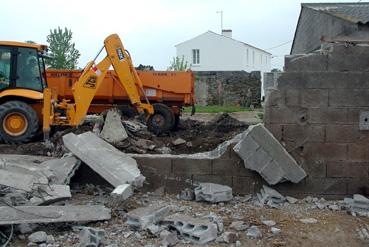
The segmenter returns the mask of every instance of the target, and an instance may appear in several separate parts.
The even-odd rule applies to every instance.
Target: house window
[[[193,49],[192,52],[193,57],[193,61],[192,64],[196,65],[200,64],[200,53],[199,49]]]
[[[249,49],[246,49],[246,64],[249,65]]]

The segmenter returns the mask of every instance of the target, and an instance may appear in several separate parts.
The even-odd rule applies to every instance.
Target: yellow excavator
[[[112,66],[116,73],[121,85],[127,93],[132,104],[140,115],[144,116],[148,120],[154,116],[154,107],[149,102],[145,94],[142,83],[133,65],[130,55],[125,49],[118,35],[114,33],[105,39],[104,45],[94,60],[88,63],[78,80],[74,85],[73,90],[74,102],[64,99],[58,100],[57,95],[53,95],[52,90],[47,87],[44,60],[46,56],[47,46],[17,42],[0,42],[0,139],[6,143],[23,143],[32,139],[38,132],[41,120],[45,140],[49,138],[50,127],[54,125],[61,125],[76,126],[82,123],[87,113],[91,103],[108,70]],[[95,60],[105,48],[107,56],[96,64]],[[145,103],[141,102],[142,95],[147,99]]]

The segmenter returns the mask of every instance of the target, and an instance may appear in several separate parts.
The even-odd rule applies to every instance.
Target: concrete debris
[[[146,125],[143,124],[138,122],[128,121],[122,121],[123,124],[125,128],[131,132],[135,133],[136,132],[137,132],[146,128]]]
[[[121,117],[122,117],[120,112],[116,109],[110,109],[107,113],[104,124],[103,128],[100,134],[100,137],[110,143],[115,143],[120,142],[128,138],[128,135],[122,123]]]
[[[111,217],[111,210],[103,206],[78,206],[70,205],[68,206],[22,206],[12,207],[4,206],[0,207],[0,225],[6,225],[26,223],[45,223],[68,222],[83,222],[92,221],[109,220]]]
[[[369,243],[369,226],[367,223],[366,225],[362,225],[362,227],[357,228],[356,231],[360,239],[364,240],[365,242]]]
[[[176,232],[172,232],[165,230],[160,233],[161,243],[161,245],[164,247],[172,246],[176,245],[179,240],[178,239],[177,234]]]
[[[232,200],[233,196],[231,187],[223,185],[211,183],[200,183],[200,185],[199,186],[195,188],[195,193],[196,201],[207,201],[212,203],[225,202]]]
[[[250,227],[247,231],[246,236],[251,239],[258,239],[262,238],[262,233],[258,227],[254,225]]]
[[[299,200],[295,198],[290,196],[286,196],[286,199],[289,203],[294,204]]]
[[[105,235],[105,231],[100,229],[88,227],[83,227],[80,232],[79,235],[79,239],[80,239],[79,243],[79,247],[99,247],[103,240]]]
[[[274,226],[276,225],[276,222],[272,220],[263,220],[262,223],[267,226],[271,226],[269,227]]]
[[[13,172],[2,169],[0,169],[0,185],[6,186],[17,189],[25,191],[30,192],[34,189],[34,185],[36,181],[36,179],[33,175],[29,175],[21,173]]]
[[[275,227],[271,227],[271,231],[273,235],[276,235],[280,233],[281,231],[281,229]]]
[[[28,195],[27,193],[13,192],[9,193],[8,193],[3,196],[0,201],[0,205],[5,205],[3,206],[9,205],[16,206],[29,205],[30,203],[28,199],[27,200]]]
[[[47,234],[43,231],[37,231],[39,232],[35,232],[28,236],[28,241],[34,243],[42,243],[46,242],[47,238]]]
[[[216,239],[217,235],[217,226],[213,223],[203,219],[194,218],[184,215],[178,214],[174,214],[164,219],[163,224],[165,224],[176,229],[184,239],[188,240],[196,244],[205,244]]]
[[[208,219],[212,222],[216,224],[218,232],[220,235],[224,230],[224,226],[223,221],[221,217],[212,212],[210,212],[209,215],[205,216],[204,218]]]
[[[48,205],[55,202],[71,198],[72,196],[70,191],[70,187],[67,185],[61,185],[53,184],[49,186],[39,186],[37,190],[33,192],[34,199],[34,203],[31,204],[35,205]],[[39,200],[36,199],[38,198]]]
[[[271,206],[269,207],[277,208],[281,206],[285,201],[286,203],[286,198],[277,191],[269,187],[264,185],[259,194],[258,192],[257,195],[258,199],[261,204]]]
[[[156,152],[157,151],[162,154],[171,154],[172,150],[168,147],[164,147],[166,146],[162,147],[156,148]]]
[[[80,160],[73,156],[65,156],[59,159],[52,159],[44,162],[40,164],[40,166],[47,170],[50,170],[53,174],[51,178],[50,177],[50,182],[56,184],[69,184],[71,178],[79,167],[81,162]]]
[[[293,158],[278,141],[264,126],[263,124],[258,124],[250,127],[247,133],[243,138],[233,149],[243,160],[246,168],[256,171],[271,185],[273,185],[285,181],[291,181],[298,184],[306,175],[305,171],[301,168]]]
[[[151,151],[155,149],[156,146],[154,142],[153,141],[139,138],[139,139],[136,140],[132,140],[133,145],[134,145],[141,148],[145,150],[151,150]]]
[[[37,228],[37,224],[19,224],[18,226],[17,224],[17,229],[20,233],[25,234],[31,233],[32,232]]]
[[[120,185],[113,190],[111,194],[114,198],[121,200],[119,201],[124,201],[128,199],[133,193],[132,186],[129,184],[122,184],[124,185]]]
[[[358,194],[354,194],[352,199],[350,198],[345,198],[345,202],[349,204],[352,213],[357,214],[360,216],[365,216],[369,217],[369,199],[366,197],[362,195]]]
[[[181,145],[186,143],[186,140],[185,140],[181,138],[177,138],[176,140],[172,141],[172,144],[176,146]]]
[[[124,153],[121,152],[114,147],[98,137],[91,132],[85,132],[85,133],[78,135],[71,133],[63,136],[64,143],[67,148],[91,168],[105,179],[112,185],[116,187],[122,184],[128,183],[137,187],[142,187],[145,178],[142,176],[135,160]]]
[[[221,237],[223,241],[224,242],[229,244],[236,243],[236,242],[239,238],[237,233],[233,232],[224,232],[221,236]]]
[[[53,235],[47,235],[46,242],[48,244],[53,244],[55,241],[55,239]]]
[[[305,219],[300,219],[300,223],[301,222],[305,224],[315,224],[319,221],[313,218],[303,218]]]
[[[195,193],[192,189],[186,188],[185,189],[181,191],[181,193],[176,197],[181,200],[191,201],[195,199]]]
[[[231,223],[230,228],[235,230],[238,231],[245,231],[248,227],[249,229],[249,224],[248,224],[243,221],[235,221]]]
[[[170,207],[168,206],[158,205],[155,205],[151,206],[139,208],[138,208],[127,213],[127,224],[133,228],[137,228],[142,230],[153,224],[155,224],[162,220],[170,211]]]

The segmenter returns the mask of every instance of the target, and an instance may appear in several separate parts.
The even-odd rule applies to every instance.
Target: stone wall
[[[369,193],[369,130],[359,130],[365,123],[365,117],[360,121],[360,114],[365,114],[369,109],[369,45],[354,45],[336,44],[327,46],[319,52],[306,55],[292,56],[286,57],[285,66],[285,72],[280,74],[273,87],[267,90],[264,121],[266,126],[278,140],[285,144],[286,148],[305,170],[308,176],[302,184],[293,187],[305,186],[303,190],[326,195],[341,195],[359,193],[365,194]]]
[[[260,104],[261,90],[261,84],[260,73],[248,73],[244,71],[195,71],[195,91],[197,103],[199,105],[234,105],[249,106],[251,103],[256,104]]]

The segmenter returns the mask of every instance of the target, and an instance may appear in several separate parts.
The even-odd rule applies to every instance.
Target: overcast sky
[[[131,54],[135,65],[142,64],[151,65],[158,70],[167,68],[171,59],[176,54],[175,45],[210,30],[220,33],[220,15],[215,12],[223,10],[223,23],[224,28],[233,30],[233,38],[266,50],[273,54],[272,67],[282,68],[284,55],[290,52],[291,42],[276,49],[268,49],[286,42],[292,41],[300,10],[301,1],[295,0],[190,0],[183,1],[167,0],[130,0],[101,0],[77,1],[65,0],[61,1],[45,0],[3,0],[1,5],[0,26],[0,40],[10,40],[19,41],[32,40],[38,43],[46,44],[46,36],[50,33],[50,29],[60,26],[70,28],[73,33],[73,40],[82,55],[79,61],[79,66],[84,67],[89,60],[93,59],[98,51],[102,47],[104,38],[111,33],[118,33],[122,40],[125,47]],[[321,0],[319,1],[304,1],[307,2],[332,2]]]

